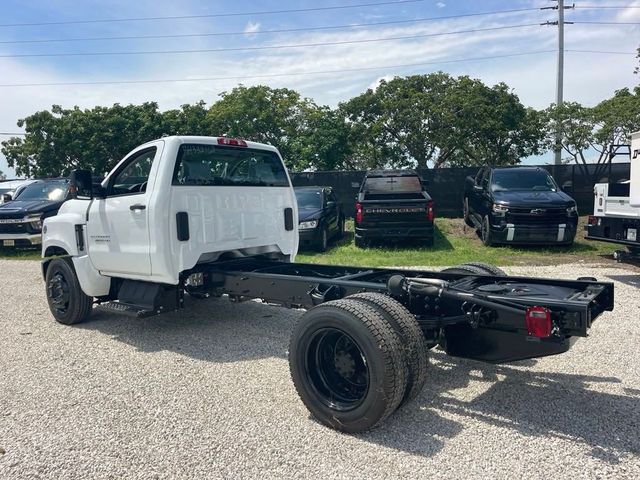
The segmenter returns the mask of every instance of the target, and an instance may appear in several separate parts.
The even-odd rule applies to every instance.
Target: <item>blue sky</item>
[[[552,52],[488,60],[472,60],[456,63],[437,63],[453,60],[516,54],[556,48],[556,28],[537,25],[556,16],[555,10],[531,11],[482,16],[326,30],[268,33],[261,31],[402,21],[489,11],[549,6],[555,3],[547,0],[480,1],[462,0],[423,0],[409,3],[323,11],[167,20],[10,27],[0,27],[0,84],[218,77],[245,77],[238,79],[142,84],[18,87],[0,87],[0,132],[17,132],[16,120],[53,104],[84,107],[156,100],[164,110],[203,99],[212,104],[220,92],[231,89],[238,83],[294,88],[319,103],[333,106],[377,84],[380,78],[442,70],[454,75],[468,74],[490,84],[505,81],[526,105],[541,108],[555,100],[556,55]],[[382,0],[280,1],[122,1],[83,1],[55,0],[36,2],[3,0],[0,24],[31,23],[158,16],[210,15],[373,3]],[[639,84],[638,75],[633,75],[634,55],[604,55],[567,52],[565,69],[565,98],[591,105],[612,95],[616,89]],[[566,49],[633,52],[640,42],[640,25],[603,26],[578,24],[566,26]],[[90,56],[9,57],[5,55],[163,50],[193,50],[357,41],[418,35],[423,37],[316,47],[178,54]],[[567,21],[595,21],[640,22],[640,8],[567,11]],[[244,32],[237,35],[39,43],[6,43],[15,41],[98,37],[227,33]],[[428,37],[424,35],[463,30],[491,28],[532,23],[529,27]],[[576,5],[640,5],[640,0],[584,0]],[[338,73],[306,75],[302,72],[369,69]],[[4,158],[0,155],[0,170],[11,175]],[[409,64],[419,66],[372,69],[368,68]],[[259,78],[255,75],[284,75]]]

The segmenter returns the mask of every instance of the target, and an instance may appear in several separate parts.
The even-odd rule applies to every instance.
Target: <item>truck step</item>
[[[163,310],[151,310],[142,306],[125,303],[117,301],[110,301],[99,304],[97,308],[101,310],[136,318],[145,318],[164,313]]]

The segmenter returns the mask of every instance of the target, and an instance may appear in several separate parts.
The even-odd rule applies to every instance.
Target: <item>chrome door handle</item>
[[[146,206],[141,204],[135,204],[130,206],[130,210],[133,211],[138,211],[145,210],[146,208]]]

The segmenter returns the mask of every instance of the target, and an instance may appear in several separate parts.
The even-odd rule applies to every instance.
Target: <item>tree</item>
[[[123,157],[137,145],[159,137],[169,131],[155,102],[150,102],[140,105],[132,105],[122,106],[116,103],[111,107],[96,107],[84,110],[77,107],[67,110],[55,104],[50,111],[40,111],[18,121],[18,127],[25,127],[25,139],[13,137],[2,143],[2,151],[6,156],[8,165],[15,168],[17,175],[29,177],[44,177],[67,176],[72,169],[85,168],[92,169],[97,176],[105,174]]]
[[[353,140],[357,142],[356,157],[366,157],[362,162],[382,166],[402,167],[412,165],[424,169],[431,163],[434,167],[494,164],[503,165],[518,163],[521,157],[539,152],[543,138],[540,118],[534,110],[525,108],[504,83],[490,88],[480,81],[464,76],[455,78],[445,73],[440,72],[432,74],[397,77],[389,81],[382,81],[375,90],[371,89],[339,106],[351,124]]]
[[[163,113],[163,119],[165,123],[165,129],[172,135],[193,135],[204,136],[217,135],[217,132],[212,131],[210,123],[207,118],[208,110],[205,102],[201,100],[193,105],[189,104],[184,104],[178,109],[170,110]]]
[[[565,102],[561,106],[551,105],[545,112],[547,120],[547,142],[551,149],[555,143],[555,133],[559,129],[561,133],[561,147],[581,169],[583,173],[595,182],[600,180],[611,158],[616,146],[628,144],[631,133],[640,129],[640,85],[632,92],[627,88],[616,91],[613,97],[603,101],[594,107],[585,107],[575,102]],[[595,162],[589,161],[589,152],[594,152],[598,156]]]
[[[0,180],[6,180],[6,176],[0,169]]]

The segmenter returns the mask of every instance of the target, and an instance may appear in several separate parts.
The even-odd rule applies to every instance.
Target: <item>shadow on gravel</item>
[[[363,440],[417,455],[432,456],[442,449],[447,441],[479,422],[495,427],[512,429],[536,442],[554,438],[591,447],[591,455],[603,461],[616,464],[622,457],[640,454],[640,390],[621,386],[618,378],[534,371],[521,368],[536,365],[535,359],[507,365],[493,365],[449,357],[439,351],[432,351],[430,377],[420,396],[394,414],[379,428],[358,437]],[[189,308],[178,313],[140,320],[97,312],[90,322],[77,327],[101,332],[142,352],[170,351],[196,359],[211,362],[234,362],[271,357],[285,358],[290,333],[299,313],[253,302],[234,304],[225,299],[196,300],[188,298]],[[615,385],[627,395],[597,392],[589,389],[592,384]],[[468,401],[458,399],[455,390],[468,388],[481,393]]]
[[[512,429],[537,441],[554,438],[590,446],[592,457],[611,463],[618,463],[622,457],[640,454],[640,390],[624,388],[628,396],[598,392],[589,389],[590,384],[620,384],[617,378],[523,370],[515,367],[528,366],[536,361],[517,362],[511,365],[493,365],[448,357],[443,352],[433,352],[431,376],[420,397],[413,403],[398,411],[382,427],[363,436],[367,440],[400,450],[429,456],[438,451],[446,441],[464,429],[466,423],[444,418],[451,414],[501,428]],[[484,392],[469,401],[461,401],[448,392],[469,386],[471,382],[480,382],[475,388]]]
[[[616,281],[638,288],[640,287],[640,274],[635,275],[608,275],[607,278]]]
[[[272,357],[286,357],[290,332],[298,315],[295,311],[265,305],[251,301],[235,304],[224,298],[212,298],[200,300],[185,297],[188,308],[178,312],[145,319],[137,319],[113,314],[96,309],[88,322],[78,325],[77,328],[99,331],[142,352],[170,351],[199,360],[214,362],[233,362]]]

